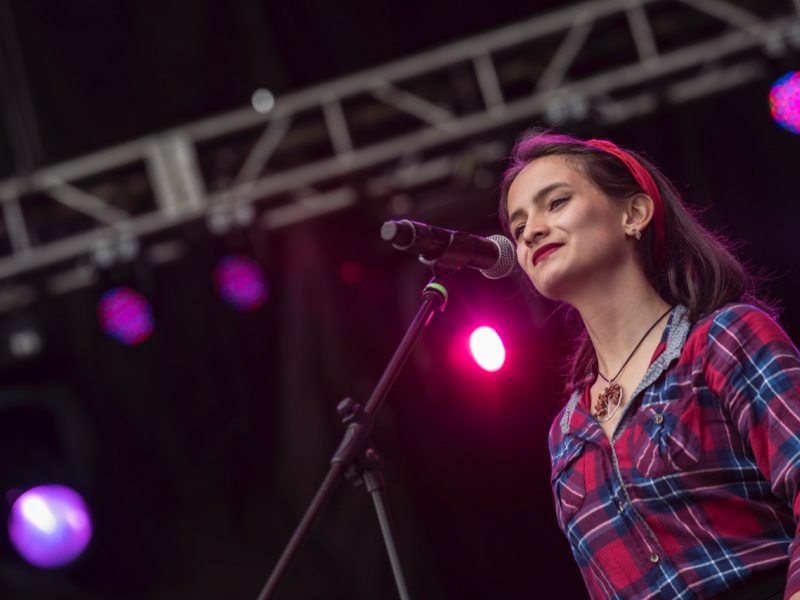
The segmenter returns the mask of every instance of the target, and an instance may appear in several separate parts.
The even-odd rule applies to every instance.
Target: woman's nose
[[[529,246],[545,235],[546,231],[546,224],[541,221],[528,223],[526,226],[522,236],[524,242]]]

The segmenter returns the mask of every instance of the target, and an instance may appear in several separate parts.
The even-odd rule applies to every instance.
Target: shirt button
[[[620,513],[624,511],[624,505],[622,501],[620,501],[618,505]]]
[[[655,553],[650,554],[650,558],[651,562],[656,563],[658,563],[660,559],[659,555]]]
[[[654,419],[657,424],[661,424],[663,421],[663,415],[659,413],[657,413],[654,418]]]

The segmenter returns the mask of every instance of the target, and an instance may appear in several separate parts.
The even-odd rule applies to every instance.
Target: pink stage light
[[[214,279],[217,291],[221,299],[238,311],[246,312],[251,311],[264,304],[268,297],[269,290],[265,274],[260,265],[248,257],[241,255],[229,255],[220,260],[214,271]]]
[[[484,326],[478,328],[471,334],[469,343],[472,356],[480,367],[487,371],[493,372],[498,370],[504,365],[506,353],[502,340],[495,330],[489,327]]]
[[[785,75],[775,82],[769,94],[769,101],[772,117],[779,126],[795,134],[800,134],[800,72],[793,72]]]
[[[97,310],[101,326],[109,336],[126,345],[136,345],[149,338],[154,329],[154,320],[150,304],[145,297],[127,287],[116,287],[105,293],[98,302]]]
[[[42,569],[51,569],[64,566],[74,561],[84,552],[92,536],[92,526],[89,511],[82,497],[72,489],[59,485],[47,485],[33,488],[24,493],[14,502],[8,524],[9,537],[14,547],[27,562]]]

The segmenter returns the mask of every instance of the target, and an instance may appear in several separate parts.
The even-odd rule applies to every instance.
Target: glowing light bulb
[[[268,89],[260,88],[253,93],[251,100],[254,110],[261,114],[265,114],[271,111],[275,104],[275,99],[273,94]]]
[[[22,494],[14,503],[8,522],[9,537],[14,547],[25,560],[35,566],[45,569],[62,567],[74,561],[84,552],[92,536],[92,527],[88,509],[82,497],[72,489],[59,485],[47,485],[34,488]]]
[[[487,371],[493,372],[499,370],[504,364],[506,353],[502,340],[495,330],[489,327],[484,326],[476,329],[470,336],[470,349],[474,359],[480,367]]]

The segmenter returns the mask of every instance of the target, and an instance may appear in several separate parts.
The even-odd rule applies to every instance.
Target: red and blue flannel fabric
[[[647,373],[625,407],[611,443],[589,412],[588,393],[575,393],[556,420],[550,434],[553,488],[559,524],[569,541],[591,597],[632,600],[649,598],[678,599],[712,598],[788,562],[789,574],[785,597],[800,589],[800,550],[796,539],[800,500],[800,356],[783,330],[766,314],[751,306],[730,304],[693,325],[687,321],[684,307],[674,308]]]

